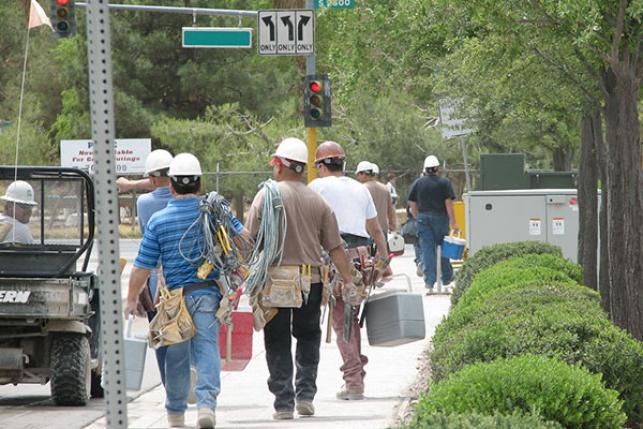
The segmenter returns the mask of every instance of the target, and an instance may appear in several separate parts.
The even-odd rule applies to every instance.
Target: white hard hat
[[[38,205],[34,198],[34,191],[31,185],[24,181],[19,180],[11,183],[7,188],[4,196],[0,196],[0,199],[10,202],[14,202],[20,204],[24,204],[32,206]]]
[[[360,162],[359,162],[356,169],[355,174],[362,173],[360,172],[368,173],[372,172],[373,168],[373,164],[368,161],[362,161]]]
[[[372,171],[374,175],[379,175],[380,171],[378,164],[372,163]]]
[[[308,152],[306,144],[302,140],[295,138],[290,137],[285,139],[280,143],[275,152],[272,156],[284,158],[288,160],[306,164],[308,160]]]
[[[201,167],[199,161],[193,154],[187,153],[180,153],[174,157],[170,164],[168,175],[173,177],[180,176],[201,176],[202,172]]]
[[[167,151],[162,149],[158,149],[151,152],[146,159],[145,164],[145,175],[148,176],[152,173],[169,168],[173,158],[171,154]]]
[[[432,168],[437,167],[440,165],[439,161],[437,157],[433,155],[430,155],[425,158],[424,163],[424,168]]]
[[[404,239],[401,235],[396,232],[391,232],[388,237],[388,245],[390,253],[392,253],[398,256],[404,253],[405,243]]]

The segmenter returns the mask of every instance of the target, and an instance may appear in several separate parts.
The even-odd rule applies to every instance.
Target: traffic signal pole
[[[317,172],[314,166],[314,157],[317,147],[317,137],[316,128],[307,128],[307,139],[308,159],[307,182],[309,183],[317,177]],[[312,75],[316,74],[316,58],[314,52],[306,57],[306,75]],[[306,8],[309,9],[314,10],[314,0],[306,0]]]

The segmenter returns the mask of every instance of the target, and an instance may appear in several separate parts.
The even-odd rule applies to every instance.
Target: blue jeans
[[[449,234],[449,221],[447,216],[430,214],[431,213],[419,213],[418,220],[418,234],[420,243],[422,258],[422,268],[424,272],[425,283],[425,287],[432,288],[437,279],[436,268],[436,246],[441,245],[444,237]],[[449,258],[441,257],[442,277],[442,283],[447,284],[451,281],[453,274],[453,270]]]
[[[190,370],[191,354],[197,371],[197,382],[195,388],[195,392],[197,400],[197,408],[206,408],[215,409],[217,397],[221,389],[220,374],[221,366],[218,342],[219,330],[219,324],[216,315],[221,297],[218,291],[216,293],[202,294],[188,294],[184,298],[196,328],[196,334],[192,339],[167,347],[165,367],[166,410],[172,414],[183,414],[187,408],[187,399],[190,387]]]

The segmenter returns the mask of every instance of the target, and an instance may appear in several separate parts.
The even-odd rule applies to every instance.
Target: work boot
[[[167,413],[167,418],[168,426],[171,428],[184,427],[185,425],[185,421],[184,414],[173,414]]]
[[[297,411],[299,415],[304,416],[313,416],[315,412],[314,406],[312,401],[304,400],[300,400],[302,401],[297,401],[296,408]]]
[[[197,400],[195,393],[195,387],[197,379],[197,372],[196,368],[192,367],[191,368],[191,383],[187,401],[188,404],[196,404]]]
[[[426,290],[425,295],[433,295],[435,294],[435,290],[432,286],[430,287],[426,286],[425,289]]]
[[[282,410],[276,410],[273,414],[273,419],[276,420],[290,420],[294,418],[292,410],[288,410],[284,409]]]
[[[197,428],[202,429],[211,429],[215,428],[216,418],[214,410],[207,408],[199,408],[198,413]]]
[[[424,273],[420,265],[421,264],[416,264],[416,275],[419,277],[424,277]]]
[[[350,388],[343,386],[341,390],[336,393],[336,398],[343,400],[360,400],[364,399],[363,389],[354,388]]]

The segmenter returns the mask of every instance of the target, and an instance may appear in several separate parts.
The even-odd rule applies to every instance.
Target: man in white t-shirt
[[[34,196],[34,191],[30,184],[24,181],[18,180],[10,184],[6,190],[5,195],[0,196],[0,200],[4,201],[4,210],[0,217],[0,242],[10,242],[26,244],[32,244],[34,240],[28,225],[32,212],[33,207],[37,205]]]
[[[315,165],[320,177],[310,182],[309,187],[322,195],[328,202],[335,213],[342,238],[346,241],[348,249],[369,244],[369,236],[372,237],[377,247],[377,258],[387,259],[387,248],[382,230],[377,218],[377,212],[370,193],[366,187],[355,180],[344,176],[345,151],[337,142],[326,141],[319,146],[315,155]],[[339,368],[343,372],[344,386],[337,394],[337,398],[349,400],[363,399],[365,371],[364,367],[368,361],[367,357],[361,354],[361,340],[357,312],[352,320],[351,335],[349,342],[343,340],[343,323],[344,303],[341,297],[336,297],[336,304],[333,310],[333,326],[337,339],[337,344],[343,359],[343,365]]]

